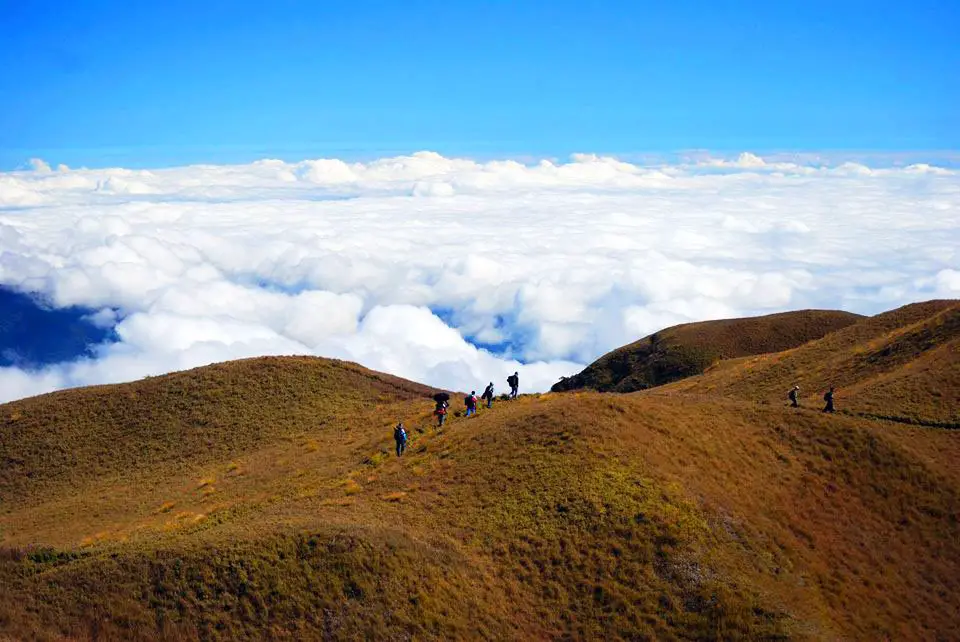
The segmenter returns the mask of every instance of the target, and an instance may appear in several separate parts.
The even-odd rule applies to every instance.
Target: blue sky
[[[562,155],[577,151],[623,154],[701,148],[716,150],[946,150],[960,147],[960,3],[867,1],[563,2],[391,2],[193,1],[137,2],[104,0],[29,2],[0,0],[0,169],[11,169],[34,157],[71,165],[170,165],[194,162],[241,162],[263,157],[294,159],[319,156],[366,157],[424,149],[477,156]]]

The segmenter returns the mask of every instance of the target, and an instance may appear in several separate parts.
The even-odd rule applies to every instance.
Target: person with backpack
[[[394,437],[396,444],[396,453],[398,457],[402,456],[406,446],[407,440],[407,433],[401,421],[395,428],[394,433]]]
[[[438,418],[438,428],[444,426],[445,418],[447,414],[448,402],[445,400],[440,400],[436,402],[436,407],[434,411]]]
[[[476,409],[478,400],[474,390],[469,395],[464,398],[464,402],[466,407],[466,416],[468,417],[476,414]]]
[[[491,381],[486,388],[480,398],[486,400],[488,408],[491,408],[494,395],[494,385]]]
[[[832,385],[824,395],[823,398],[826,403],[824,408],[823,408],[822,412],[828,412],[832,413],[835,412],[834,403],[834,388]]]
[[[515,399],[518,393],[519,381],[518,372],[516,372],[507,378],[507,382],[511,390],[510,395],[511,398]]]
[[[795,408],[799,407],[798,398],[800,388],[797,384],[788,392],[788,397],[791,403],[790,406]]]

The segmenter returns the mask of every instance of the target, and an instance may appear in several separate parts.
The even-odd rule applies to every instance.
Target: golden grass
[[[721,395],[740,378],[790,360],[803,348],[716,376],[713,391],[672,387],[631,395],[551,394],[498,403],[469,420],[452,417],[442,433],[435,430],[427,389],[324,360],[247,360],[116,387],[58,393],[52,435],[37,436],[51,396],[16,403],[31,428],[18,433],[25,441],[3,440],[3,456],[23,463],[0,477],[1,489],[12,497],[0,513],[0,628],[18,639],[184,640],[333,639],[938,639],[956,630],[960,581],[960,433],[877,421],[854,415],[831,416]],[[157,417],[194,418],[193,406],[172,403],[188,389],[221,421],[199,439]],[[84,429],[112,436],[115,454],[93,448],[46,455],[32,440],[77,444]],[[884,332],[857,332],[847,346],[870,346],[861,356],[885,350],[892,334],[914,337],[917,331],[892,322]],[[392,455],[391,428],[400,419],[409,427],[410,443],[402,459]],[[90,399],[109,407],[104,428],[90,424]],[[878,367],[888,385],[917,359],[903,359],[896,368]],[[204,446],[199,453],[173,449],[175,438]],[[931,335],[936,343],[948,339],[946,318]],[[821,363],[813,355],[798,364],[814,373]],[[944,368],[942,354],[923,365],[931,372]]]
[[[678,325],[658,332],[604,355],[581,372],[554,385],[553,390],[557,392],[584,388],[614,392],[631,392],[661,385],[701,373],[719,360],[783,351],[816,339],[860,321],[864,317],[841,311],[805,310],[755,317],[710,321]]]
[[[677,382],[665,388],[664,392],[704,393],[780,405],[785,404],[788,389],[795,384],[801,385],[801,405],[818,411],[823,405],[821,396],[830,385],[836,386],[836,406],[839,411],[877,419],[885,418],[902,422],[951,428],[960,428],[960,301],[932,301],[912,305],[867,319],[795,349],[780,353],[722,362],[702,376]]]
[[[3,405],[3,415],[20,417],[0,429],[0,460],[8,463],[0,469],[0,496],[13,505],[45,488],[47,494],[55,494],[92,479],[112,478],[138,468],[162,465],[168,469],[185,469],[204,462],[219,463],[275,440],[310,433],[318,429],[341,430],[350,422],[373,415],[377,403],[388,409],[395,402],[428,397],[434,391],[424,386],[370,371],[353,364],[305,357],[249,359],[115,386],[100,386],[54,393]]]
[[[349,495],[355,494],[360,492],[363,488],[353,479],[347,479],[343,484],[344,492]]]

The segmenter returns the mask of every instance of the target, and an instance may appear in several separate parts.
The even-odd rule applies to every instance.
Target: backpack
[[[470,395],[468,395],[464,397],[464,402],[465,406],[470,407],[472,398]]]
[[[397,427],[394,432],[394,436],[397,441],[404,442],[406,441],[407,437],[405,430],[401,427]]]

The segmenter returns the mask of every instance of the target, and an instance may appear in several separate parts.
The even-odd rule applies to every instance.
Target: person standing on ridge
[[[394,431],[394,436],[396,444],[396,453],[398,457],[402,456],[406,446],[407,440],[407,434],[401,421],[396,427]]]
[[[518,372],[516,372],[507,378],[507,382],[511,389],[510,396],[513,400],[516,398],[518,393],[519,381]]]
[[[471,391],[470,395],[469,395],[464,398],[464,402],[466,407],[466,416],[469,417],[472,415],[475,415],[478,400],[476,396],[475,391]]]
[[[826,403],[825,407],[823,408],[822,412],[835,412],[834,403],[834,388],[832,385],[824,395],[823,398]]]
[[[491,381],[486,388],[480,398],[486,400],[487,404],[487,408],[491,408],[494,395],[494,385]]]
[[[800,388],[799,385],[795,385],[788,393],[788,397],[791,403],[790,406],[793,407],[799,407],[798,398]]]

